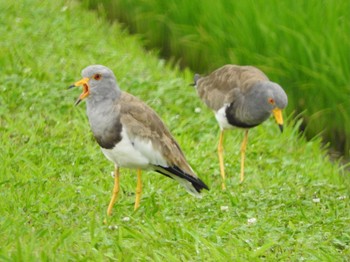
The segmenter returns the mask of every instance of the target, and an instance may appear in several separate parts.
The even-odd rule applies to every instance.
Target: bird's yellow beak
[[[283,121],[282,110],[278,108],[276,108],[272,110],[272,113],[276,121],[279,126],[281,132],[283,132]]]
[[[90,94],[89,90],[89,86],[88,84],[89,78],[84,78],[74,83],[73,85],[69,86],[69,88],[77,87],[82,86],[83,86],[83,91],[75,103],[75,105],[77,105]]]

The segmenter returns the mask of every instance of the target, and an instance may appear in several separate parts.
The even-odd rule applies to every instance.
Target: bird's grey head
[[[82,77],[89,79],[88,83],[89,89],[89,99],[96,99],[104,97],[113,98],[117,95],[120,91],[117,85],[116,78],[113,72],[108,68],[102,65],[91,65],[82,70]]]
[[[263,95],[261,96],[265,98],[265,100],[264,101],[268,109],[269,107],[271,112],[274,108],[278,108],[282,110],[286,107],[288,103],[288,99],[286,94],[282,87],[274,82],[267,81],[265,82],[261,82],[259,87],[258,88],[262,90]]]
[[[121,92],[117,84],[116,79],[113,72],[108,68],[104,66],[100,65],[91,65],[82,70],[82,79],[76,82],[68,88],[83,86],[83,91],[77,100],[75,105],[77,105],[86,98],[89,98],[88,101],[94,101],[113,100],[120,96]]]
[[[254,107],[257,114],[263,114],[268,115],[273,114],[277,123],[282,131],[283,129],[283,123],[282,110],[286,107],[288,103],[288,99],[286,94],[282,87],[275,83],[268,81],[263,81],[265,82],[260,82],[255,85],[252,90],[251,95],[254,98],[249,101],[254,101],[255,105]]]

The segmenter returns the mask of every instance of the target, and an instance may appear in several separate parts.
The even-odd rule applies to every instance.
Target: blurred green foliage
[[[275,0],[217,1],[201,0],[146,0],[102,0],[83,0],[90,8],[102,10],[109,18],[125,23],[131,32],[141,34],[144,38],[146,46],[152,48],[159,48],[162,56],[171,59],[181,66],[187,66],[199,73],[205,74],[216,68],[228,63],[244,65],[255,65],[264,71],[272,80],[281,84],[287,91],[290,102],[287,109],[288,113],[303,112],[307,135],[312,136],[320,134],[338,150],[349,156],[350,141],[350,0],[314,0],[302,1],[288,0],[283,1]]]

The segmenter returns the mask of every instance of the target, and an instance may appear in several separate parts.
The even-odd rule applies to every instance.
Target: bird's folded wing
[[[163,158],[166,162],[168,166],[176,166],[182,169],[186,172],[192,175],[193,173],[192,169],[188,166],[187,162],[179,146],[165,125],[156,113],[146,104],[137,98],[123,91],[120,102],[121,114],[121,121],[127,132],[129,139],[134,142],[139,143],[140,150],[143,150],[145,155],[153,155],[153,159],[158,154],[160,158]],[[157,165],[160,163],[151,163]],[[156,162],[161,162],[161,159],[160,160]]]
[[[224,104],[228,104],[232,103],[241,95],[249,91],[249,90],[256,82],[260,81],[264,81],[268,80],[267,76],[263,72],[256,68],[251,66],[246,66],[226,65],[216,70],[209,75],[205,77],[199,79],[197,85],[198,94],[202,100],[206,103],[208,107],[216,111],[220,109]]]

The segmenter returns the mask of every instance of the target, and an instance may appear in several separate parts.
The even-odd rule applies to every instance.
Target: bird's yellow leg
[[[141,196],[142,190],[142,186],[141,173],[141,169],[137,169],[137,179],[136,196],[134,210],[138,209],[140,205]]]
[[[245,155],[246,149],[248,138],[248,131],[250,130],[246,129],[244,134],[244,138],[241,146],[241,167],[240,178],[240,182],[242,183],[244,179],[244,167]]]
[[[225,180],[225,172],[224,165],[223,148],[223,138],[224,130],[220,130],[220,134],[218,146],[218,153],[220,169],[220,173],[222,178],[222,189],[224,190],[226,189]]]
[[[113,206],[117,199],[119,191],[119,167],[116,166],[115,168],[114,175],[114,186],[112,195],[107,211],[107,215],[109,216],[111,215]]]

